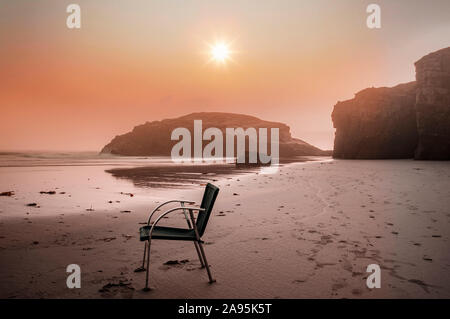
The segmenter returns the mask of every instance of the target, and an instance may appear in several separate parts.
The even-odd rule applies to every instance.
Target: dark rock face
[[[187,128],[191,133],[192,140],[193,137],[194,120],[202,120],[202,127],[203,131],[208,128],[213,127],[220,129],[223,135],[224,149],[225,155],[225,143],[226,139],[225,132],[226,128],[245,128],[253,127],[258,131],[259,128],[268,128],[267,134],[268,144],[270,141],[270,128],[279,128],[279,145],[280,157],[285,157],[309,155],[313,156],[330,155],[328,151],[323,151],[301,140],[297,139],[291,137],[289,126],[282,123],[265,121],[252,116],[228,113],[210,112],[204,112],[202,113],[194,113],[174,119],[168,119],[160,121],[148,122],[142,125],[137,126],[130,132],[116,137],[102,149],[101,153],[108,153],[120,155],[135,156],[170,156],[172,148],[178,141],[171,141],[171,134],[174,129],[181,127]],[[209,143],[211,141],[203,141],[203,147]],[[267,149],[270,150],[270,144]]]
[[[332,118],[336,130],[333,156],[337,158],[356,159],[365,159],[412,158],[417,144],[416,117],[413,107],[415,99],[415,81],[392,88],[372,88],[366,89],[356,94],[354,99],[337,103],[334,108]]]
[[[434,159],[439,160],[450,159],[450,47],[427,55],[415,63],[416,69],[416,77],[418,86],[416,104],[417,126],[419,137],[419,141],[415,156],[416,159],[421,159],[425,160]]]
[[[416,75],[417,81],[399,85],[392,88],[372,88],[366,89],[356,94],[354,99],[336,103],[332,115],[333,124],[336,129],[334,146],[333,157],[345,159],[392,159],[409,158],[439,160],[450,160],[450,47],[427,55],[416,63]]]

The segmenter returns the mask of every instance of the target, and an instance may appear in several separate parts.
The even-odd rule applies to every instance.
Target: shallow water
[[[0,196],[0,217],[25,215],[29,214],[42,216],[49,215],[81,213],[92,213],[96,211],[126,210],[132,205],[145,205],[151,201],[157,201],[169,198],[189,198],[189,194],[196,191],[208,182],[214,182],[240,175],[260,172],[260,167],[236,166],[232,164],[185,164],[173,163],[169,157],[125,157],[99,154],[91,152],[77,153],[57,153],[31,152],[23,153],[0,153],[0,193],[12,191],[13,196]],[[305,161],[314,159],[298,159],[298,161]],[[51,191],[55,194],[40,193]],[[36,206],[26,206],[35,202]]]

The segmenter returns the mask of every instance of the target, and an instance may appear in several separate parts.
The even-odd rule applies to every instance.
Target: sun
[[[231,59],[231,54],[232,52],[228,44],[224,42],[217,42],[212,45],[210,45],[210,50],[211,60],[217,63],[224,64],[229,60]]]

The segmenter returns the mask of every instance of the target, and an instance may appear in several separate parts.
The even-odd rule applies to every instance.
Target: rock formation
[[[416,63],[416,77],[417,81],[399,85],[392,88],[371,88],[363,90],[356,94],[354,99],[336,103],[332,115],[333,124],[336,129],[334,145],[333,157],[347,159],[392,159],[409,158],[437,160],[450,160],[450,47],[427,55]]]
[[[415,93],[416,85],[414,81],[391,88],[372,88],[366,89],[356,94],[354,99],[337,103],[332,114],[332,119],[336,130],[333,157],[338,158],[359,159],[413,158],[417,143],[416,116],[413,107],[415,99]]]
[[[279,128],[279,143],[280,157],[286,157],[310,155],[313,156],[330,155],[330,152],[323,151],[299,139],[291,137],[289,126],[282,123],[265,121],[252,116],[230,113],[208,112],[202,113],[194,113],[174,119],[167,119],[160,121],[148,122],[142,125],[137,126],[130,132],[116,137],[102,149],[101,153],[108,153],[120,155],[135,156],[170,156],[172,148],[178,141],[171,141],[171,134],[174,129],[180,127],[187,128],[193,137],[193,132],[194,120],[202,120],[203,131],[211,126],[220,129],[223,133],[225,145],[225,128],[245,128],[253,127],[258,131],[259,128],[268,128],[268,140],[270,141],[270,128]],[[203,147],[210,142],[208,141],[203,141]]]
[[[450,47],[442,50],[432,53],[424,57],[415,63],[416,69],[416,78],[418,87],[415,107],[416,111],[419,140],[415,155],[416,159],[422,159],[426,160],[431,159],[439,160],[450,159]]]

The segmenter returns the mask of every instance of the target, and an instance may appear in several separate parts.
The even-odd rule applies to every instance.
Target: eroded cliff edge
[[[412,158],[420,160],[450,160],[450,47],[432,53],[424,57],[415,63],[416,69],[416,81],[389,88],[371,88],[360,91],[356,94],[354,99],[336,103],[332,115],[333,124],[336,129],[334,145],[333,157],[345,159],[389,159]]]
[[[417,90],[415,107],[417,120],[417,128],[419,137],[418,146],[416,150],[416,159],[425,159],[450,160],[450,47],[427,55],[415,63],[416,69]]]
[[[194,120],[202,120],[203,130],[210,127],[214,127],[220,129],[225,137],[225,128],[245,128],[253,127],[258,131],[259,128],[279,128],[279,145],[280,157],[305,156],[316,156],[331,155],[330,151],[324,151],[299,139],[291,137],[290,127],[282,123],[265,121],[255,117],[246,115],[229,113],[211,112],[203,112],[201,113],[194,113],[177,118],[150,122],[137,126],[130,132],[117,136],[108,144],[102,149],[101,153],[107,153],[119,155],[134,156],[170,156],[172,148],[178,141],[171,141],[171,134],[174,129],[181,127],[186,128],[190,131],[192,136]],[[203,147],[210,142],[208,141],[203,141]],[[268,131],[268,138],[270,142],[270,131]]]

